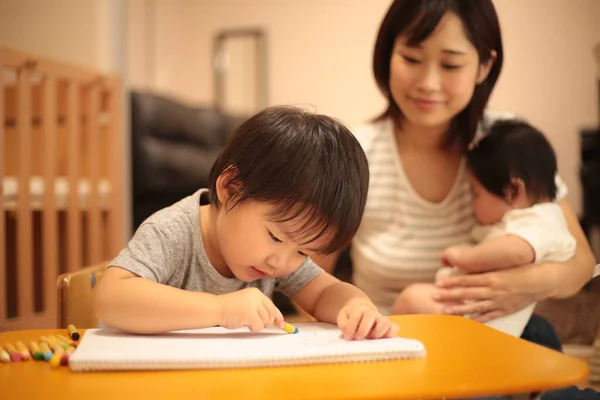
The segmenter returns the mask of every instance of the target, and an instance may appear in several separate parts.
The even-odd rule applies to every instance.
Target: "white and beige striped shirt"
[[[441,267],[440,255],[447,246],[471,241],[471,230],[476,222],[473,213],[470,188],[465,169],[466,165],[464,158],[455,182],[446,198],[441,203],[433,203],[425,200],[415,192],[405,174],[401,163],[391,120],[387,119],[357,128],[354,133],[366,153],[370,170],[370,183],[365,213],[360,227],[352,243],[350,254],[353,266],[353,282],[367,294],[383,313],[389,314],[397,295],[408,285],[419,282],[433,282],[436,271]],[[499,118],[506,118],[512,115],[487,112],[486,122]],[[567,189],[561,181],[557,198],[563,198]]]

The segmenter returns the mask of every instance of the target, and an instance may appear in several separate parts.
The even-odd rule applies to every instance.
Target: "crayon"
[[[68,361],[71,354],[75,351],[75,347],[74,346],[70,346],[65,350],[65,354],[61,357],[61,365],[68,365]]]
[[[55,335],[50,335],[50,338],[54,340],[56,344],[54,344],[63,347],[64,349],[68,348],[69,344],[65,342]]]
[[[32,355],[35,360],[43,360],[44,356],[40,348],[39,344],[35,341],[31,341],[30,344],[30,350]]]
[[[49,348],[53,351],[55,351],[57,347],[62,347],[59,341],[54,336],[50,335],[51,336],[42,336],[40,337],[40,341],[47,344]]]
[[[31,360],[31,355],[26,347],[23,342],[19,341],[17,341],[16,344],[17,351],[18,351],[22,358],[22,360],[26,361]]]
[[[0,346],[0,362],[5,363],[9,363],[11,360],[9,353]]]
[[[69,346],[73,346],[76,347],[76,343],[69,338],[66,337],[62,335],[54,335],[61,341],[67,344],[67,349]],[[65,347],[64,345],[63,347]]]
[[[41,342],[40,345],[40,349],[43,355],[43,359],[46,361],[48,361],[52,358],[53,354],[48,345],[46,342]]]
[[[69,324],[67,328],[69,336],[72,339],[76,341],[79,340],[80,336],[80,335],[77,331],[76,327],[72,324]]]
[[[52,357],[49,361],[50,366],[54,368],[55,368],[61,365],[61,361],[63,354],[64,356],[65,349],[61,347],[57,347]]]
[[[21,361],[22,357],[13,345],[9,343],[6,343],[5,347],[8,352],[10,355],[11,360],[15,362],[20,361]]]
[[[293,334],[298,333],[298,328],[293,325],[289,323],[285,322],[284,321],[284,326],[282,329],[289,334]]]

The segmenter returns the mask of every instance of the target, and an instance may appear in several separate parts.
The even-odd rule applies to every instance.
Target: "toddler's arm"
[[[533,263],[535,259],[535,252],[529,243],[520,237],[513,235],[506,235],[488,239],[473,247],[465,247],[453,246],[446,249],[442,255],[442,264],[446,266],[455,266],[468,273],[473,273],[484,272],[515,267]]]
[[[281,313],[269,298],[257,288],[252,287],[221,295],[187,291],[142,278],[123,268],[111,267],[106,272],[97,289],[95,302],[96,314],[101,321],[112,327],[128,332],[146,334],[166,332],[176,330],[201,328],[219,325],[223,327],[233,329],[245,326],[255,333],[273,324],[283,328],[283,317]]]
[[[215,295],[204,293],[187,291],[158,283],[138,276],[127,270],[116,267],[109,267],[96,287],[95,300],[95,309],[98,319],[111,327],[134,333],[158,333],[181,329],[188,329],[214,326],[219,324],[219,314]]]

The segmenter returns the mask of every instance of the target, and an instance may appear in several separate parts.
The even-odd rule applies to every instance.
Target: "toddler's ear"
[[[239,176],[239,172],[236,166],[231,165],[222,172],[217,179],[216,184],[216,193],[220,204],[227,204],[234,196],[240,192],[241,188],[241,183],[238,178]]]

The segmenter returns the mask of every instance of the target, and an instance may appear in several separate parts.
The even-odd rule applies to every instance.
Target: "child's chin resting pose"
[[[467,160],[473,196],[474,213],[478,223],[473,229],[472,234],[475,244],[449,247],[442,253],[441,262],[444,267],[437,272],[436,281],[455,274],[478,273],[542,262],[561,262],[569,260],[574,254],[576,241],[570,233],[560,206],[554,202],[557,189],[555,181],[557,166],[555,154],[550,144],[541,132],[523,122],[505,119],[492,125],[487,135],[473,145],[467,154]],[[393,310],[394,314],[421,313],[442,313],[447,306],[462,306],[458,304],[441,303],[435,300],[436,286],[431,284],[416,284],[408,287],[397,298]],[[515,313],[487,321],[488,325],[515,336],[521,335],[535,307],[535,303]],[[480,310],[485,313],[491,310]]]
[[[112,261],[97,288],[95,306],[98,319],[110,327],[134,333],[157,333],[175,330],[219,326],[230,328],[247,327],[254,333],[274,324],[283,328],[283,316],[270,298],[274,290],[280,290],[318,320],[337,324],[347,340],[391,337],[397,334],[398,326],[381,314],[362,291],[329,275],[311,261],[311,256],[332,253],[347,246],[359,226],[365,206],[369,177],[367,160],[358,142],[344,126],[332,118],[289,107],[275,107],[263,111],[248,120],[235,131],[210,171],[209,186],[152,215],[137,230],[126,248]]]

